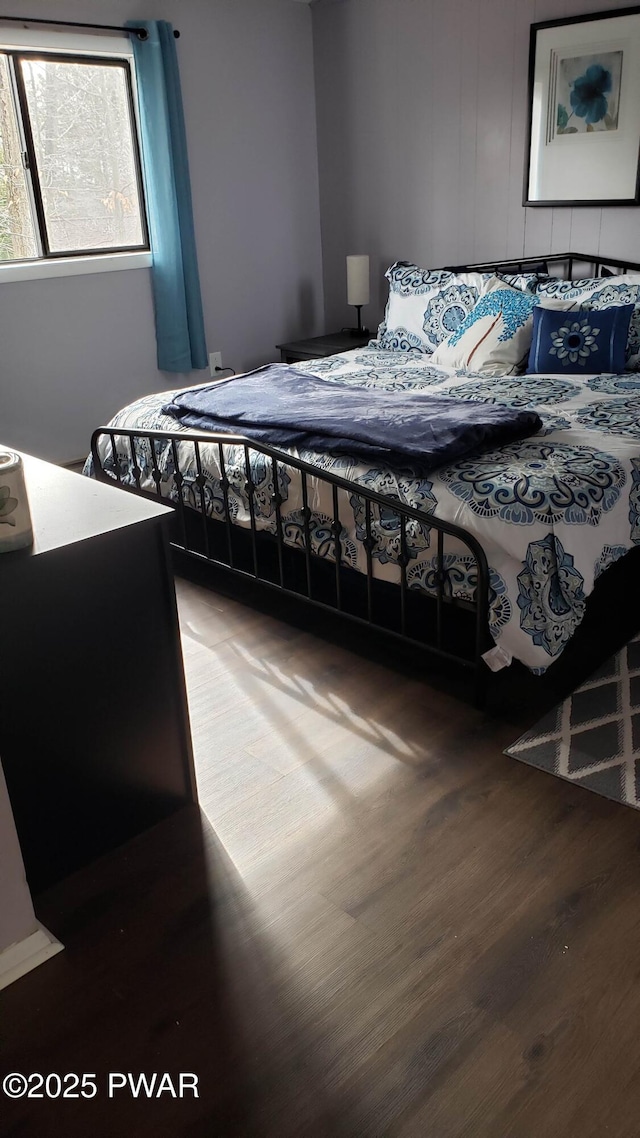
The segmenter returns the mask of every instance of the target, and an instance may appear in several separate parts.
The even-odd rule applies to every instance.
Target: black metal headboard
[[[640,263],[604,257],[600,255],[590,255],[575,253],[560,253],[551,255],[523,257],[518,259],[482,262],[467,265],[445,266],[448,270],[457,272],[468,271],[491,271],[512,273],[525,272],[536,272],[545,273],[568,280],[584,277],[613,276],[629,271],[640,271]],[[579,272],[574,272],[575,267],[579,267]]]

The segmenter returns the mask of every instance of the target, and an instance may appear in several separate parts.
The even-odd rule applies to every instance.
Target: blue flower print
[[[519,593],[517,601],[520,612],[520,625],[523,631],[530,635],[534,644],[542,648],[553,658],[560,654],[582,619],[585,605],[584,579],[575,567],[573,557],[566,552],[557,537],[551,532],[543,539],[529,544],[523,567],[517,578]]]
[[[569,321],[551,335],[553,346],[550,350],[550,355],[555,355],[565,368],[569,363],[574,364],[578,363],[583,364],[588,360],[590,354],[599,350],[595,338],[599,335],[600,329],[596,328],[586,320]]]
[[[442,582],[443,596],[471,602],[475,602],[477,583],[477,563],[472,555],[445,554],[442,560],[443,581]],[[512,608],[505,581],[493,568],[489,567],[489,628],[494,639],[512,618]],[[437,557],[420,562],[409,570],[407,577],[409,588],[419,589],[432,595],[437,595],[439,586],[439,570]]]
[[[352,386],[358,388],[374,388],[391,391],[396,390],[422,390],[441,383],[449,378],[445,371],[432,367],[413,367],[401,368],[396,366],[391,368],[387,367],[378,367],[370,370],[360,369],[345,374],[325,376],[327,379],[345,386]]]
[[[626,398],[611,398],[607,400],[586,405],[575,416],[576,421],[588,429],[620,435],[636,439],[640,438],[640,400],[637,394]]]
[[[340,355],[337,354],[331,357],[315,359],[311,361],[304,360],[296,363],[296,369],[301,370],[308,371],[312,374],[319,374],[332,371],[338,368],[345,366],[345,359]]]
[[[380,333],[375,347],[395,351],[409,351],[415,348],[419,348],[423,346],[419,338],[412,332],[400,326],[399,326],[392,332],[385,330],[381,335]]]
[[[427,271],[412,263],[404,261],[398,261],[389,267],[385,274],[390,286],[390,290],[404,296],[418,295],[442,288],[453,282],[454,275],[451,271],[445,270]]]
[[[426,512],[434,511],[436,504],[432,482],[427,479],[417,479],[413,471],[403,472],[371,469],[362,476],[358,476],[357,481],[390,499],[389,505],[373,504],[370,519],[371,554],[380,564],[398,563],[402,554],[402,542],[400,517],[393,509],[391,499],[395,497],[401,502],[408,502]],[[422,526],[416,519],[408,519],[405,532],[407,555],[414,560],[430,546],[430,528]],[[364,500],[354,493],[350,498],[350,504],[353,509],[357,540],[364,544],[368,540],[367,513]]]
[[[615,305],[626,304],[634,304],[634,309],[629,328],[626,355],[626,364],[633,370],[637,370],[638,366],[637,360],[632,357],[636,357],[640,351],[640,285],[615,285],[609,284],[594,293],[586,305],[581,302],[579,307],[586,307],[597,310]]]
[[[541,405],[545,406],[565,402],[580,394],[583,388],[567,381],[553,376],[535,376],[535,385],[532,385],[530,376],[521,376],[495,377],[489,386],[486,381],[486,377],[479,377],[479,381],[460,384],[450,390],[456,398],[485,402],[493,402],[519,408],[533,408],[538,410]],[[466,371],[460,371],[460,375],[468,376]]]
[[[622,394],[629,393],[638,395],[640,392],[640,376],[636,373],[628,373],[621,375],[614,375],[604,374],[596,375],[588,379],[586,383],[586,387],[597,392],[602,392],[610,394]]]
[[[305,549],[307,542],[307,524],[311,549],[316,556],[335,560],[336,542],[333,519],[327,515],[311,512],[306,525],[303,510],[295,510],[283,520],[283,531],[285,540],[299,548]],[[357,567],[357,545],[349,536],[345,528],[341,526],[339,536],[340,560],[353,568]]]
[[[603,516],[614,508],[627,481],[624,467],[616,457],[588,447],[538,441],[532,439],[461,459],[439,471],[439,479],[453,496],[465,502],[476,516],[484,518],[496,517],[515,526],[531,525],[535,523],[598,526]]]
[[[436,347],[453,332],[459,327],[473,309],[478,299],[478,290],[471,286],[451,286],[438,292],[434,298],[429,301],[424,314],[423,329],[427,340],[432,347]]]
[[[607,568],[627,552],[627,547],[623,545],[617,545],[613,546],[608,544],[604,546],[599,558],[594,564],[594,582],[598,579],[603,572]]]
[[[401,367],[405,367],[407,354],[410,354],[419,361],[424,358],[424,354],[417,349],[410,353],[404,352],[400,358],[396,352],[389,350],[373,350],[369,349],[361,355],[353,357],[352,363],[367,367],[390,366],[396,363],[400,363]]]
[[[587,124],[594,124],[604,119],[608,109],[608,101],[606,96],[612,89],[612,77],[611,72],[600,64],[591,64],[584,74],[575,80],[570,97],[573,112],[580,118],[584,119]]]

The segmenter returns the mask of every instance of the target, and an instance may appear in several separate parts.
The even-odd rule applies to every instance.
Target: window
[[[0,263],[55,259],[148,249],[130,61],[125,58],[0,47]]]

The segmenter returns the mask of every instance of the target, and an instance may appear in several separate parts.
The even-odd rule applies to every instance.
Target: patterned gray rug
[[[570,696],[540,720],[504,752],[510,756],[609,798],[640,810],[640,635],[607,662]]]

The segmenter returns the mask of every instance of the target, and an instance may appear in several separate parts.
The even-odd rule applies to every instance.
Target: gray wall
[[[59,0],[53,12],[50,0],[14,0],[4,6],[4,13],[114,23],[137,17],[170,19],[182,32],[178,45],[188,136],[196,230],[209,349],[223,352],[223,362],[239,371],[276,357],[275,342],[324,329],[311,26],[309,7],[291,0],[152,0],[142,5],[134,0]],[[207,378],[203,371],[178,380],[157,370],[149,270],[134,270],[119,273],[0,284],[0,441],[57,461],[70,461],[87,452],[91,430],[127,402],[147,392]]]
[[[345,255],[365,251],[372,256],[372,303],[364,314],[375,328],[385,301],[384,267],[399,257],[429,265],[567,249],[640,257],[640,214],[632,209],[523,209],[521,202],[526,120],[528,36],[530,22],[619,6],[621,0],[316,0],[312,7],[289,0],[149,0],[144,16],[170,19],[183,33],[178,44],[189,142],[196,227],[209,348],[222,350],[225,363],[241,370],[273,358],[278,340],[321,331],[332,328],[353,321],[346,302]],[[149,272],[140,271],[0,285],[0,440],[58,461],[73,460],[86,450],[91,429],[131,398],[178,382],[157,370]],[[120,23],[141,13],[135,0],[58,0],[55,17]],[[52,14],[49,0],[13,0],[6,12],[18,15]]]
[[[621,0],[315,0],[313,7],[321,213],[327,325],[339,327],[352,317],[346,303],[344,256],[352,252],[369,252],[372,258],[372,304],[363,312],[371,328],[379,321],[386,297],[385,267],[395,259],[409,259],[426,267],[572,249],[640,260],[640,211],[627,208],[525,208],[521,207],[526,130],[529,27],[532,22],[619,7]]]

